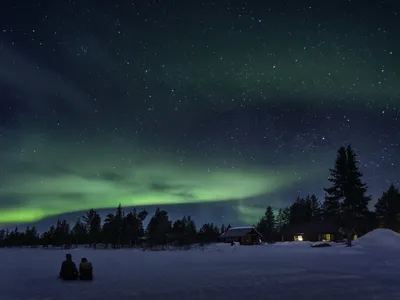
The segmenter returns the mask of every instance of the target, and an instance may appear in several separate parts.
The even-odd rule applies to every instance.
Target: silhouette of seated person
[[[91,263],[89,262],[88,262],[87,258],[82,258],[79,267],[79,274],[80,280],[93,280],[93,268]]]
[[[78,278],[78,271],[75,264],[72,260],[72,255],[70,254],[66,254],[66,261],[65,259],[62,263],[60,272],[59,277],[60,278],[64,280],[77,280]]]

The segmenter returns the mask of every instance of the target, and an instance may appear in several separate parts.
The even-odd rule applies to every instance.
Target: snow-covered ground
[[[400,254],[394,244],[400,245],[400,237],[395,234],[377,230],[369,235],[359,239],[354,248],[347,248],[342,245],[336,245],[326,248],[311,248],[309,243],[280,243],[272,245],[248,246],[212,245],[203,250],[179,251],[143,251],[129,249],[117,250],[96,250],[82,249],[70,250],[76,263],[85,255],[94,263],[95,280],[91,282],[62,282],[57,279],[60,264],[67,251],[51,249],[0,249],[0,300],[20,299],[25,300],[42,299],[40,300],[103,299],[166,299],[205,299],[209,300],[218,299],[308,299],[400,299]],[[381,238],[386,241],[380,248],[379,244]]]

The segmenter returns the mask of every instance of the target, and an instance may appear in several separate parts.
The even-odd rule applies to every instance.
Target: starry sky
[[[167,209],[175,219],[189,213],[199,223],[209,221],[218,223],[247,224],[256,221],[268,205],[278,208],[288,205],[298,196],[314,193],[321,197],[338,147],[350,142],[356,150],[370,192],[375,200],[390,183],[398,184],[400,160],[400,44],[398,36],[400,25],[400,4],[396,1],[183,1],[178,0],[128,1],[67,0],[51,1],[22,0],[2,2],[0,12],[0,224],[16,224],[31,222],[44,224],[62,215],[72,217],[91,207],[105,211],[118,205],[152,209],[157,206]]]

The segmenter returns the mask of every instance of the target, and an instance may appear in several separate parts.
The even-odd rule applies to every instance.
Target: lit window
[[[332,238],[331,234],[323,234],[323,236],[322,240],[325,242],[329,242],[333,239]]]
[[[296,235],[298,236],[294,236],[294,240],[297,241],[303,241],[303,236],[301,235]]]

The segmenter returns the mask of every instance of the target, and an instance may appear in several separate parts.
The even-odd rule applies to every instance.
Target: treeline
[[[340,227],[342,232],[346,235],[349,245],[356,235],[360,236],[378,227],[391,229],[397,232],[400,232],[400,192],[392,183],[389,187],[378,200],[373,211],[368,208],[371,198],[367,193],[367,185],[362,179],[363,175],[359,169],[357,155],[350,145],[346,147],[340,147],[338,151],[334,166],[330,171],[330,175],[328,179],[331,185],[324,189],[325,193],[324,201],[320,201],[315,195],[310,195],[303,198],[299,197],[288,207],[279,210],[277,214],[274,214],[272,207],[267,207],[265,214],[258,223],[256,227],[263,235],[267,241],[277,241],[282,235],[282,231],[286,226],[315,221],[332,221]]]
[[[182,246],[198,243],[204,244],[218,241],[220,234],[230,228],[230,225],[218,227],[212,223],[203,224],[199,230],[198,230],[194,221],[188,216],[176,221],[172,222],[169,218],[167,211],[157,208],[155,213],[150,219],[146,228],[144,228],[143,223],[148,216],[148,212],[145,210],[138,212],[134,209],[126,214],[120,204],[116,209],[115,213],[110,213],[102,220],[100,215],[96,210],[92,209],[88,211],[81,217],[76,222],[72,227],[66,220],[60,220],[47,231],[39,235],[35,227],[27,227],[25,231],[19,231],[18,227],[14,231],[0,230],[0,246],[5,247],[40,246],[47,247],[51,246],[58,247],[70,248],[75,245],[86,245],[95,249],[99,244],[103,244],[107,248],[115,248],[141,246],[153,246],[171,244]]]
[[[335,162],[328,179],[330,185],[324,189],[326,197],[321,201],[314,195],[299,197],[288,207],[280,209],[277,213],[269,206],[266,210],[265,214],[256,225],[266,242],[280,241],[285,227],[302,223],[327,220],[334,221],[342,230],[350,244],[355,235],[361,235],[377,227],[387,228],[400,232],[400,192],[394,185],[390,185],[378,200],[373,211],[368,209],[371,198],[367,193],[367,185],[362,179],[363,175],[360,171],[356,154],[350,145],[339,148]],[[23,246],[55,246],[70,247],[74,245],[84,244],[94,248],[99,244],[114,248],[141,246],[150,246],[171,244],[184,246],[196,243],[209,243],[218,241],[220,235],[230,228],[230,225],[218,227],[212,223],[203,224],[199,229],[189,215],[173,222],[169,218],[167,211],[158,208],[150,219],[146,228],[142,225],[148,217],[148,212],[144,210],[139,212],[134,209],[126,214],[120,204],[114,212],[109,214],[102,220],[98,212],[93,209],[89,210],[72,226],[65,220],[60,220],[40,236],[35,227],[27,227],[25,231],[19,231],[17,227],[14,231],[0,230],[0,246],[4,247]]]

